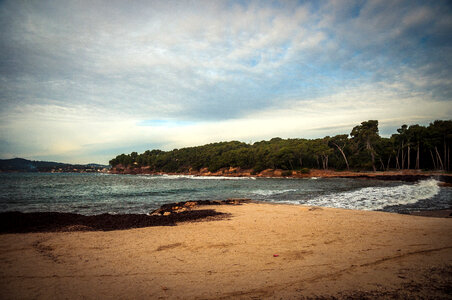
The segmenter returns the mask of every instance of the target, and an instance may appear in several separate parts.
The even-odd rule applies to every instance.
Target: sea
[[[429,179],[413,183],[409,182],[342,178],[310,178],[304,179],[284,178],[214,177],[175,175],[121,175],[98,173],[0,173],[0,212],[14,211],[27,212],[67,212],[91,215],[106,213],[115,214],[127,214],[132,213],[147,214],[167,203],[196,200],[224,200],[230,198],[247,198],[265,202],[364,210],[373,210],[400,213],[407,213],[411,211],[445,209],[452,207],[452,188],[440,185],[436,179]]]

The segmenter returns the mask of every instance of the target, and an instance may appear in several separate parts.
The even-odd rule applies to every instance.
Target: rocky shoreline
[[[148,214],[104,214],[88,216],[73,213],[51,212],[34,212],[30,213],[14,212],[6,212],[0,213],[0,234],[15,233],[50,232],[96,231],[101,231],[124,230],[138,228],[158,226],[175,226],[179,223],[186,222],[208,221],[217,220],[229,217],[229,215],[212,209],[200,208],[204,206],[239,205],[246,203],[260,203],[251,199],[239,198],[232,198],[225,200],[204,200],[180,202],[165,204]],[[442,210],[418,211],[410,212],[411,215],[428,217],[443,218],[452,218],[452,209],[444,209]]]
[[[310,178],[314,177],[319,178],[358,178],[384,180],[394,180],[410,182],[414,182],[427,179],[432,178],[447,184],[452,184],[452,174],[440,171],[402,170],[404,171],[379,171],[375,172],[367,171],[340,171],[312,169],[307,172],[276,169],[269,169],[256,173],[252,169],[231,168],[223,168],[215,172],[210,172],[207,168],[203,168],[199,171],[181,172],[176,173],[172,172],[157,172],[153,171],[148,167],[143,167],[127,168],[120,165],[112,168],[108,173],[113,174],[146,175],[177,175],[200,176],[213,176],[236,177],[280,178]]]
[[[0,233],[58,232],[83,231],[102,231],[121,230],[157,226],[175,226],[179,223],[220,219],[228,215],[211,209],[193,209],[198,206],[221,205],[238,205],[242,203],[250,201],[249,199],[227,199],[229,200],[217,201],[204,200],[165,204],[160,208],[148,214],[104,214],[88,216],[73,213],[51,212],[34,212],[30,213],[14,212],[6,212],[0,213]]]

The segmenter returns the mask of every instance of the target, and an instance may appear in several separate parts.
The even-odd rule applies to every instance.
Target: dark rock
[[[38,232],[73,231],[103,231],[120,230],[156,226],[174,226],[180,222],[195,221],[213,217],[220,218],[227,216],[227,214],[217,212],[214,210],[201,210],[185,211],[178,213],[172,213],[167,216],[152,216],[141,214],[118,214],[120,215],[105,214],[90,216],[70,213],[48,212],[25,213],[17,212],[10,212],[0,213],[0,233],[15,233]]]
[[[250,202],[252,199],[244,198],[232,198],[225,200],[206,200],[188,201],[166,204],[162,205],[160,208],[151,212],[151,215],[163,215],[168,212],[170,213],[177,212],[185,211],[186,209],[190,209],[196,206],[224,205],[239,205],[243,203]]]

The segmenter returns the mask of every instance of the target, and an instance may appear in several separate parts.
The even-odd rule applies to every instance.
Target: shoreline
[[[258,173],[254,174],[252,170],[236,168],[223,168],[216,172],[211,172],[204,168],[199,171],[183,172],[158,172],[152,171],[147,167],[135,168],[113,168],[107,172],[110,174],[142,175],[174,175],[228,177],[245,177],[268,178],[353,178],[373,179],[382,180],[397,180],[411,182],[432,178],[436,179],[447,184],[452,184],[452,174],[441,171],[402,170],[380,171],[349,171],[345,170],[341,171],[315,169],[311,169],[309,173],[303,173],[299,171],[272,169],[268,169]]]
[[[83,215],[75,213],[53,212],[32,212],[26,213],[14,211],[0,213],[0,234],[17,233],[60,232],[87,231],[105,231],[124,230],[142,228],[160,226],[175,226],[180,223],[218,220],[229,216],[211,208],[214,206],[225,205],[239,205],[243,203],[251,203],[251,199],[227,199],[229,200],[217,201],[203,200],[164,204],[159,208],[147,214],[113,214]]]
[[[421,180],[432,179],[440,181],[442,185],[448,186],[452,186],[452,173],[441,171],[401,170],[381,171],[363,171],[331,170],[311,169],[309,173],[302,173],[301,171],[291,170],[269,169],[263,171],[256,174],[251,170],[245,170],[238,168],[223,168],[216,172],[211,172],[204,168],[199,171],[183,172],[162,172],[152,171],[146,167],[136,168],[113,168],[109,170],[98,172],[67,172],[65,173],[96,174],[129,175],[152,175],[156,176],[169,175],[193,176],[198,177],[204,176],[209,177],[237,177],[260,178],[288,178],[295,179],[318,178],[345,178],[366,179],[395,181],[416,182]],[[17,173],[37,173],[64,174],[65,172],[29,172],[10,171],[4,172],[0,171],[0,173],[12,174]]]
[[[449,298],[452,284],[452,218],[430,218],[390,213],[250,202],[239,205],[216,205],[194,207],[193,211],[211,208],[227,216],[208,222],[183,222],[173,226],[158,226],[125,230],[0,234],[0,287],[5,298],[56,298],[77,299],[81,298],[172,299],[294,299],[429,298]]]
[[[248,199],[238,199],[218,200],[207,200],[189,201],[165,204],[148,214],[115,214],[83,215],[75,213],[51,212],[32,212],[28,213],[18,212],[4,212],[0,213],[0,234],[19,233],[60,232],[91,231],[103,231],[126,230],[159,226],[175,226],[187,222],[201,222],[219,220],[230,217],[229,215],[217,212],[215,208],[225,205],[240,205],[249,203],[271,205],[283,205],[299,207],[307,207],[311,209],[322,209],[325,207],[314,207],[303,205],[298,205],[260,201]],[[378,212],[402,215],[407,215],[434,218],[452,218],[452,208],[443,209],[416,211],[412,211],[408,213],[403,213],[376,211]],[[350,211],[361,212],[368,212],[363,210],[354,210],[346,209]]]

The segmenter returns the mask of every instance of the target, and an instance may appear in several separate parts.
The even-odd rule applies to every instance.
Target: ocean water
[[[177,175],[171,176],[124,175],[61,173],[1,173],[0,178],[0,212],[11,211],[33,212],[42,211],[71,212],[89,215],[104,213],[147,213],[167,203],[194,200],[222,200],[230,198],[244,198],[272,202],[366,210],[377,210],[404,213],[414,210],[423,210],[452,208],[452,187],[440,187],[437,180],[430,179],[413,183],[397,181],[384,181],[364,179],[326,178],[294,179],[268,178],[201,177]]]

